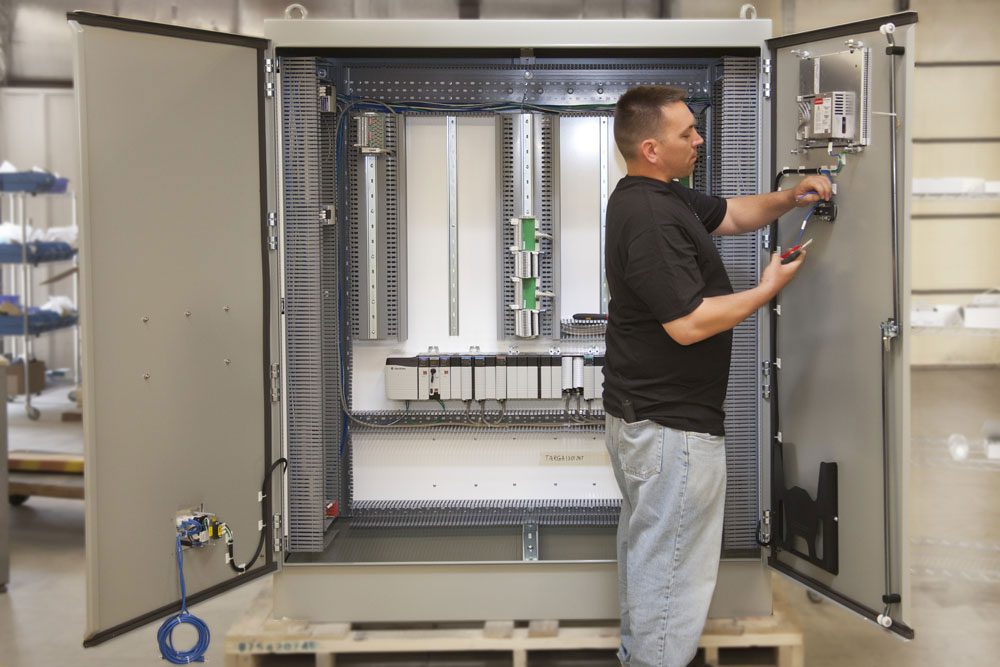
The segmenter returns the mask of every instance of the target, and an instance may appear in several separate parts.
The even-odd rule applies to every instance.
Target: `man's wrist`
[[[786,212],[795,208],[797,202],[794,189],[780,191],[782,192],[780,193],[785,195],[784,200],[784,204],[787,208]]]

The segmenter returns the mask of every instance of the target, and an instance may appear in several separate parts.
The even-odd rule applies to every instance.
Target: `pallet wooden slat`
[[[510,621],[488,621],[474,627],[456,627],[452,624],[436,627],[388,626],[369,627],[344,623],[308,623],[300,620],[271,618],[272,606],[270,592],[266,591],[260,595],[247,615],[235,623],[225,638],[226,666],[259,665],[255,656],[296,653],[315,655],[317,665],[334,666],[337,654],[457,652],[510,652],[514,667],[527,667],[531,651],[617,650],[619,642],[618,626],[608,623],[563,625],[553,620],[529,622],[526,627]],[[710,664],[718,664],[720,652],[743,648],[774,648],[775,667],[804,667],[804,650],[801,632],[779,612],[769,617],[708,621],[700,643]]]

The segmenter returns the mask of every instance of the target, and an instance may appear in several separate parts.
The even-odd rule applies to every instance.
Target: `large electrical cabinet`
[[[812,239],[805,268],[776,301],[737,327],[726,410],[728,485],[720,578],[711,614],[721,616],[769,613],[771,567],[909,638],[905,527],[908,436],[907,321],[910,84],[916,14],[910,13],[771,40],[771,21],[269,21],[265,40],[73,12],[82,145],[83,276],[87,466],[88,643],[97,643],[175,609],[174,524],[176,513],[199,507],[224,519],[236,537],[237,559],[248,557],[262,530],[266,547],[249,572],[233,576],[221,545],[187,550],[185,568],[192,602],[274,571],[275,614],[326,621],[615,618],[617,612],[614,536],[620,500],[603,443],[603,322],[610,296],[603,275],[603,220],[607,199],[625,168],[613,142],[613,104],[631,85],[668,84],[685,87],[705,145],[687,186],[728,198],[791,185],[804,173],[826,173],[836,184],[835,208],[796,209],[760,233],[716,240],[736,290],[754,286],[770,252]],[[270,489],[261,481],[280,456]]]

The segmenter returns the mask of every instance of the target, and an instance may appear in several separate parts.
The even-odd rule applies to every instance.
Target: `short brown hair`
[[[659,131],[663,120],[662,107],[677,102],[683,102],[687,96],[687,91],[680,87],[661,85],[636,86],[625,92],[619,99],[616,105],[614,119],[614,137],[619,150],[626,159],[635,158],[637,145],[643,141],[656,135]]]

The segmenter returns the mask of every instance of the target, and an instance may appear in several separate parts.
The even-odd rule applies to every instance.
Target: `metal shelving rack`
[[[32,420],[38,420],[40,411],[31,404],[30,363],[33,357],[33,339],[42,334],[67,328],[74,327],[74,376],[75,386],[79,387],[81,366],[79,317],[67,322],[32,330],[29,313],[33,300],[33,271],[36,264],[58,261],[72,261],[74,267],[78,269],[78,253],[67,259],[49,260],[29,257],[29,245],[27,234],[26,200],[29,195],[62,196],[70,198],[72,226],[77,227],[76,199],[72,190],[64,193],[33,192],[23,191],[3,191],[7,197],[13,222],[21,227],[21,257],[19,263],[3,263],[2,285],[12,287],[21,298],[23,313],[23,323],[22,332],[15,336],[11,334],[0,334],[4,337],[15,337],[15,343],[11,351],[14,359],[20,358],[23,364],[26,415]],[[79,308],[79,271],[73,273],[73,301]]]

